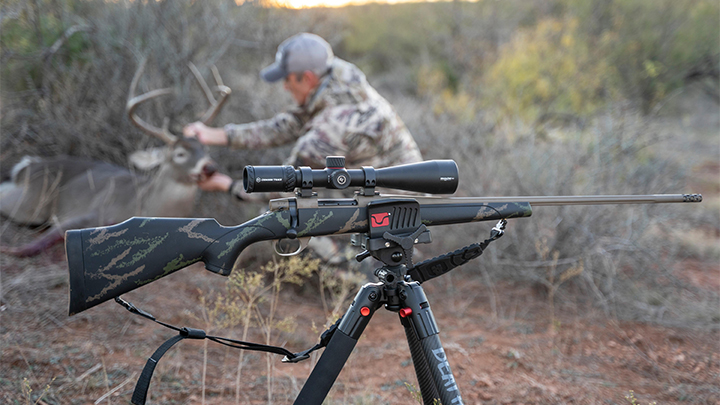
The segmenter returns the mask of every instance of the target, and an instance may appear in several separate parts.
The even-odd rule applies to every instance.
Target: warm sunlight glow
[[[266,4],[277,7],[284,7],[296,9],[319,7],[341,7],[351,5],[359,5],[371,3],[380,3],[391,4],[417,2],[440,1],[452,1],[450,0],[379,0],[381,1],[373,0],[268,0]]]

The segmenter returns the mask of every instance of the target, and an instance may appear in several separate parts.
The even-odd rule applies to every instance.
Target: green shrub
[[[613,87],[611,83],[615,75],[608,64],[596,55],[580,33],[580,20],[569,17],[561,19],[543,19],[534,27],[522,30],[515,34],[512,41],[504,46],[496,63],[491,67],[485,80],[491,90],[493,104],[499,104],[502,114],[517,116],[533,121],[537,120],[548,114],[566,114],[586,116],[594,112],[608,100],[608,94]]]

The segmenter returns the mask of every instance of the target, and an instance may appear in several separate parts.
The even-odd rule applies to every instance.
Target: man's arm
[[[183,135],[186,137],[196,137],[203,145],[220,146],[224,146],[228,144],[228,138],[224,128],[215,128],[209,127],[203,123],[198,121],[187,125],[183,129]]]
[[[219,146],[229,146],[234,149],[262,149],[282,145],[293,142],[300,136],[305,120],[301,111],[295,112],[285,112],[278,114],[271,119],[242,124],[229,124],[222,128],[209,127],[201,122],[195,122],[183,127],[183,134],[187,137],[197,137],[200,142],[206,145]]]
[[[293,142],[300,137],[304,121],[301,114],[292,112],[284,112],[276,115],[271,119],[242,124],[229,124],[224,127],[224,131],[227,136],[227,145],[234,149],[262,149],[282,145]]]

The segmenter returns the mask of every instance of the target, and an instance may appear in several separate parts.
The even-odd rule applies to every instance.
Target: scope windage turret
[[[458,168],[454,160],[434,160],[376,169],[366,166],[361,169],[345,169],[344,157],[333,156],[326,159],[326,168],[320,170],[303,167],[296,169],[291,166],[245,166],[243,174],[243,185],[246,193],[259,192],[290,192],[297,188],[306,189],[318,188],[339,189],[350,187],[362,187],[367,188],[382,187],[423,193],[442,194],[451,194],[456,191],[458,183]]]

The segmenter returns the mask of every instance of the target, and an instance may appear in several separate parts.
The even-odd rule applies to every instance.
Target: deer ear
[[[133,152],[128,159],[130,165],[136,169],[144,171],[150,170],[162,164],[165,159],[165,154],[166,148],[159,147],[161,148],[155,148]]]

